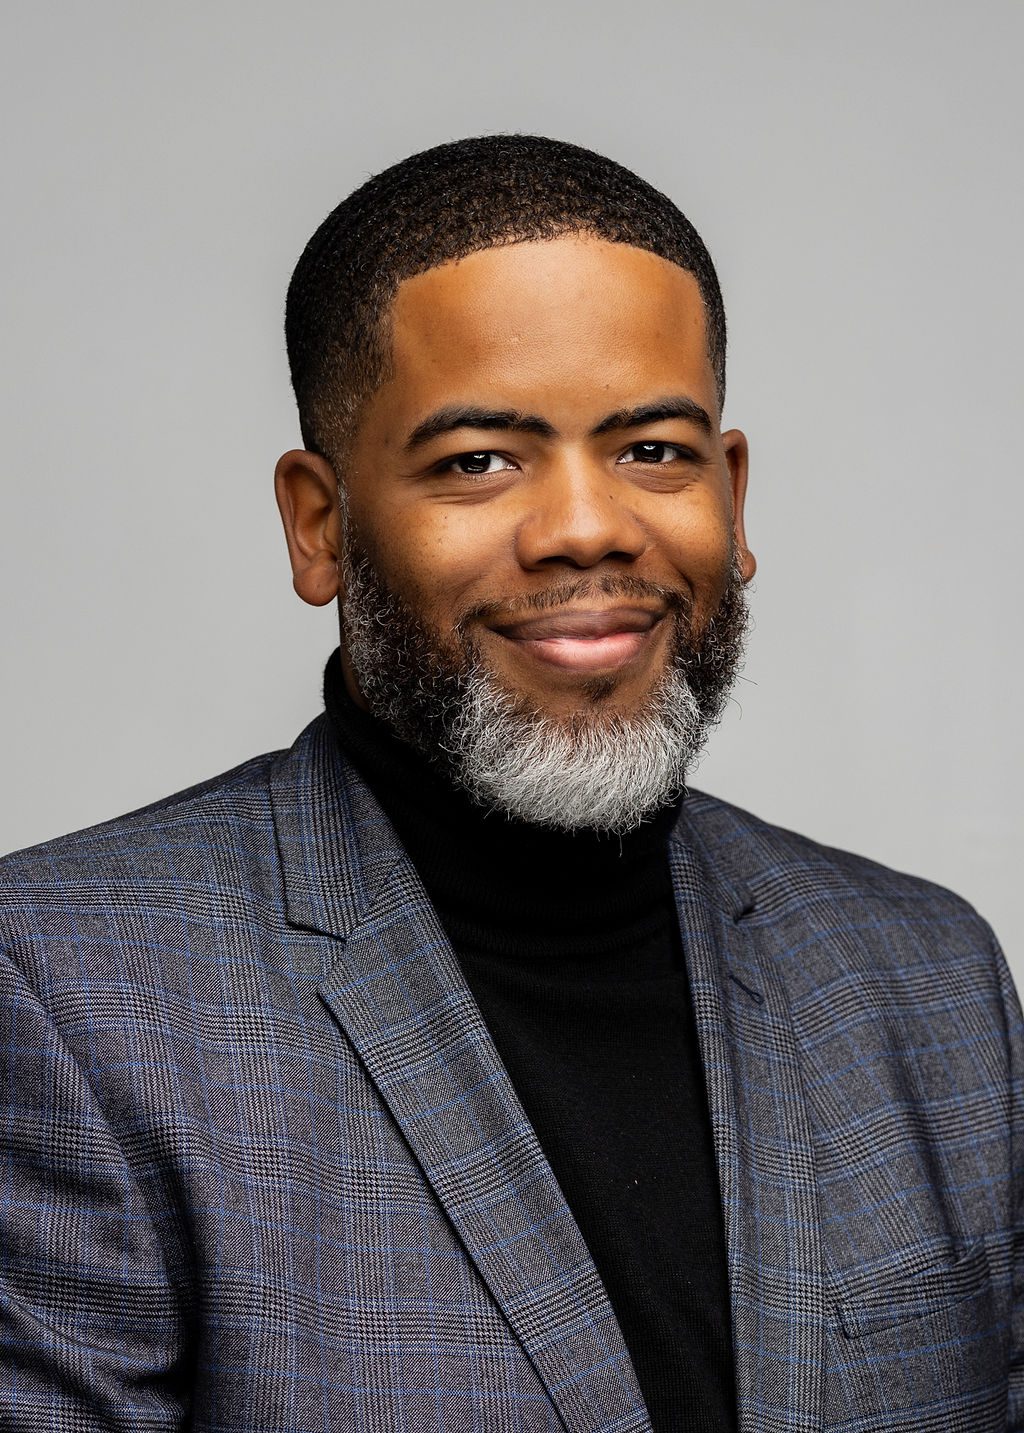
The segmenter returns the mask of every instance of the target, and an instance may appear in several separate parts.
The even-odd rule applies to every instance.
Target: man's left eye
[[[484,476],[508,469],[513,466],[508,459],[497,453],[489,451],[468,452],[461,454],[450,460],[446,466],[460,475],[471,476]]]
[[[664,442],[649,441],[634,444],[620,457],[619,462],[637,462],[656,465],[677,460],[683,456],[683,450],[677,445]]]

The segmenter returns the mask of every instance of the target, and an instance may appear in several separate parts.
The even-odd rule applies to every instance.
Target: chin
[[[665,673],[661,672],[642,681],[621,672],[591,673],[555,684],[538,685],[505,680],[495,671],[492,676],[513,698],[519,709],[538,713],[556,721],[597,714],[609,717],[629,717],[639,715],[647,705]]]

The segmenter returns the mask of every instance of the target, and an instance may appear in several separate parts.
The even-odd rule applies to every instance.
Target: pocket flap
[[[929,1269],[873,1292],[869,1297],[841,1302],[837,1308],[843,1334],[850,1338],[872,1333],[931,1315],[951,1305],[978,1295],[989,1286],[989,1269],[984,1241],[979,1241],[960,1255],[953,1263]]]

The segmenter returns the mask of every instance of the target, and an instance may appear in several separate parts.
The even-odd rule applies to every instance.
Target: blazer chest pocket
[[[840,1300],[830,1331],[826,1381],[826,1427],[832,1430],[877,1428],[967,1430],[976,1433],[1005,1429],[1006,1361],[1008,1354],[1008,1319],[995,1297],[984,1243],[980,1241],[947,1265],[875,1291],[863,1298]]]

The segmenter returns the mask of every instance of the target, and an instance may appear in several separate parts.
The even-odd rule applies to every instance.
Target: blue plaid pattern
[[[322,717],[293,746],[121,820],[7,857],[0,865],[0,1132],[0,1425],[6,1430],[272,1430],[276,1433],[625,1433],[650,1427],[621,1334],[590,1257],[416,875],[379,808],[342,758]],[[742,1432],[1024,1429],[1021,1272],[1021,1013],[994,937],[970,907],[946,891],[807,841],[694,792],[672,838],[673,875],[707,1080],[726,1222]]]

